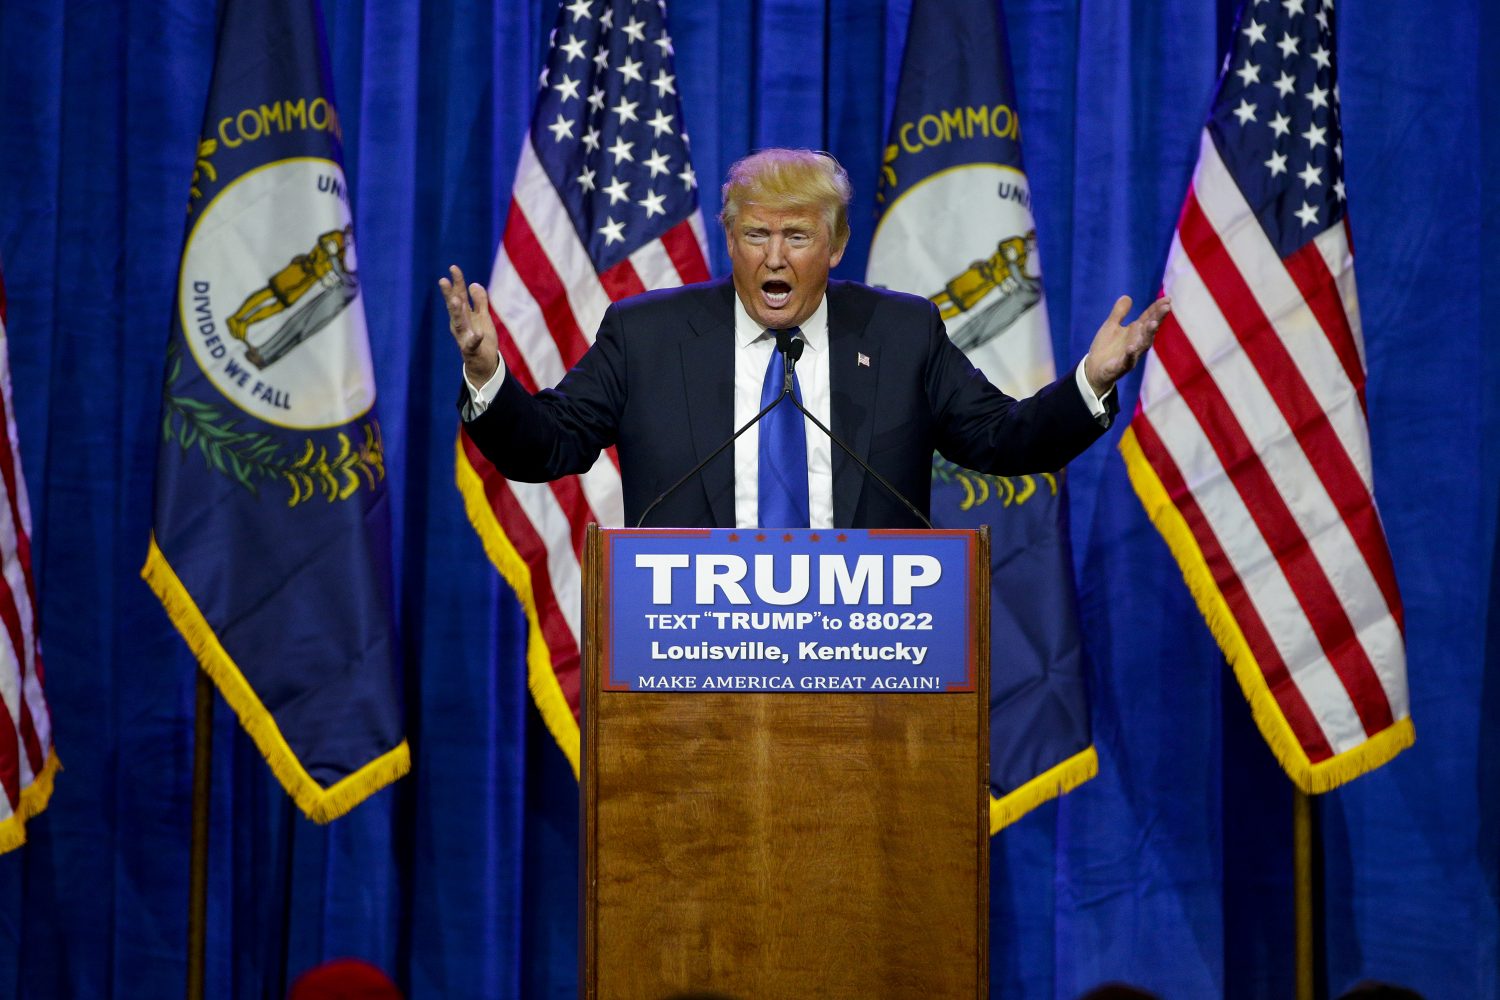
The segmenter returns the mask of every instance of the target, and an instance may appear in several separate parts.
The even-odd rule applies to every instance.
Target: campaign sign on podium
[[[585,537],[580,808],[580,995],[586,1000],[694,995],[753,997],[983,997],[988,995],[989,786],[988,781],[989,552],[987,531],[611,529],[590,526]]]
[[[779,531],[638,529],[605,534],[605,621],[601,686],[608,691],[693,692],[787,692],[948,693],[974,690],[974,598],[971,585],[976,536],[968,531]]]

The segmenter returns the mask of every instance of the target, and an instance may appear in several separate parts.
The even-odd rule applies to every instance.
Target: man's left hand
[[[1085,375],[1096,396],[1102,398],[1126,372],[1131,370],[1152,344],[1156,331],[1170,311],[1170,299],[1164,296],[1158,299],[1133,322],[1127,325],[1121,325],[1132,305],[1130,296],[1122,296],[1116,301],[1109,317],[1099,329],[1089,350],[1085,365]]]

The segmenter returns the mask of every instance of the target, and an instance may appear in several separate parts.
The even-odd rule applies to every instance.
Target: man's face
[[[817,309],[826,288],[830,269],[842,259],[843,247],[833,251],[831,234],[821,211],[815,208],[771,208],[751,204],[742,207],[727,236],[734,288],[747,313],[760,325],[773,329],[784,329],[802,324]]]

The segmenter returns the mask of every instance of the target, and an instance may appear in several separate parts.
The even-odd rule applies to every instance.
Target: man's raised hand
[[[1109,317],[1099,329],[1089,350],[1085,365],[1085,375],[1096,395],[1102,398],[1125,373],[1131,370],[1152,344],[1157,330],[1170,311],[1171,300],[1164,296],[1158,299],[1133,322],[1127,325],[1121,324],[1133,304],[1130,296],[1122,296],[1116,301]]]
[[[494,375],[501,363],[498,348],[498,338],[491,314],[486,290],[478,282],[466,286],[462,270],[455,265],[450,267],[450,277],[440,278],[439,285],[447,308],[451,332],[463,358],[465,377],[476,388],[483,387]]]

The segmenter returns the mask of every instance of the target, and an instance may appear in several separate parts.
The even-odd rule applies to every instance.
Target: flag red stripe
[[[35,726],[29,704],[23,692],[19,692],[21,740],[26,750],[29,766],[33,775],[37,774],[42,768],[45,762],[45,758]]]
[[[1358,394],[1362,412],[1366,412],[1364,369],[1355,346],[1352,330],[1343,307],[1336,281],[1315,243],[1309,242],[1285,260],[1288,271],[1328,336]],[[1391,553],[1373,502],[1361,479],[1360,486],[1368,502],[1356,503],[1353,510],[1340,509],[1363,556],[1368,564],[1392,615],[1404,635],[1404,608],[1397,583]]]
[[[1156,354],[1194,415],[1278,563],[1331,664],[1349,694],[1367,734],[1377,733],[1392,724],[1391,710],[1380,681],[1330,581],[1245,433],[1172,313],[1164,323],[1155,343]]]
[[[585,353],[589,345],[577,323],[565,288],[516,200],[512,199],[502,242],[512,266],[535,300],[561,356],[564,370],[571,369]]]
[[[1130,426],[1146,459],[1153,469],[1172,503],[1183,517],[1265,680],[1268,688],[1309,760],[1315,763],[1333,757],[1333,750],[1301,691],[1293,681],[1269,631],[1172,457],[1157,435],[1149,419],[1138,407]]]
[[[0,391],[0,476],[3,480],[16,546],[16,555],[21,568],[32,619],[33,633],[28,637],[21,623],[15,595],[5,580],[0,576],[0,615],[4,620],[17,658],[20,735],[26,748],[32,772],[36,773],[43,766],[44,758],[29,705],[25,695],[25,679],[29,671],[28,660],[36,667],[38,680],[42,680],[40,669],[40,655],[35,642],[36,616],[36,602],[31,567],[29,540],[21,516],[19,500],[20,478],[17,473],[16,460],[8,431],[9,417],[6,394]]]
[[[511,491],[507,482],[482,455],[464,432],[463,444],[471,465],[480,476],[488,503],[503,526],[507,537],[530,571],[532,595],[541,633],[562,692],[575,718],[579,716],[579,651],[578,646],[557,603],[548,568],[547,548]]]
[[[691,225],[691,219],[685,219],[662,235],[660,241],[673,265],[684,283],[706,281],[710,276],[709,271],[700,246]]]
[[[17,699],[21,742],[25,747],[32,772],[36,773],[43,765],[44,759],[25,693],[25,679],[27,672],[27,653],[28,639],[22,625],[14,594],[7,581],[0,575],[0,619],[3,623],[16,659],[17,667]]]
[[[491,308],[491,317],[496,327],[499,350],[507,368],[507,377],[515,377],[522,388],[529,394],[533,395],[538,391],[535,378],[526,362],[525,358],[498,314]]]
[[[548,485],[568,523],[572,547],[575,557],[582,561],[585,535],[588,523],[600,521],[584,494],[578,477],[569,475],[552,481]]]
[[[558,605],[547,564],[546,547],[527,519],[506,482],[500,478],[491,490],[487,481],[487,496],[506,527],[507,535],[526,560],[531,573],[533,596],[542,633],[549,650],[552,670],[567,704],[575,719],[580,718],[580,656],[577,644]]]
[[[33,610],[33,618],[37,606],[34,585],[29,537],[22,519],[19,502],[21,483],[17,470],[18,464],[7,429],[9,423],[8,400],[5,394],[0,393],[0,475],[2,475],[16,540],[16,552],[26,586],[28,599]]]
[[[599,274],[599,279],[612,302],[644,292],[646,289],[628,258]]]
[[[1335,277],[1329,269],[1317,243],[1313,239],[1283,260],[1287,271],[1322,328],[1350,383],[1355,389],[1364,411],[1366,376]]]
[[[1181,245],[1295,436],[1341,517],[1345,522],[1399,628],[1404,628],[1402,607],[1393,567],[1371,494],[1327,414],[1317,400],[1206,216],[1193,190],[1188,192],[1179,226]]]
[[[13,814],[19,803],[21,789],[19,763],[20,747],[14,722],[5,707],[0,704],[0,787],[4,792]]]

